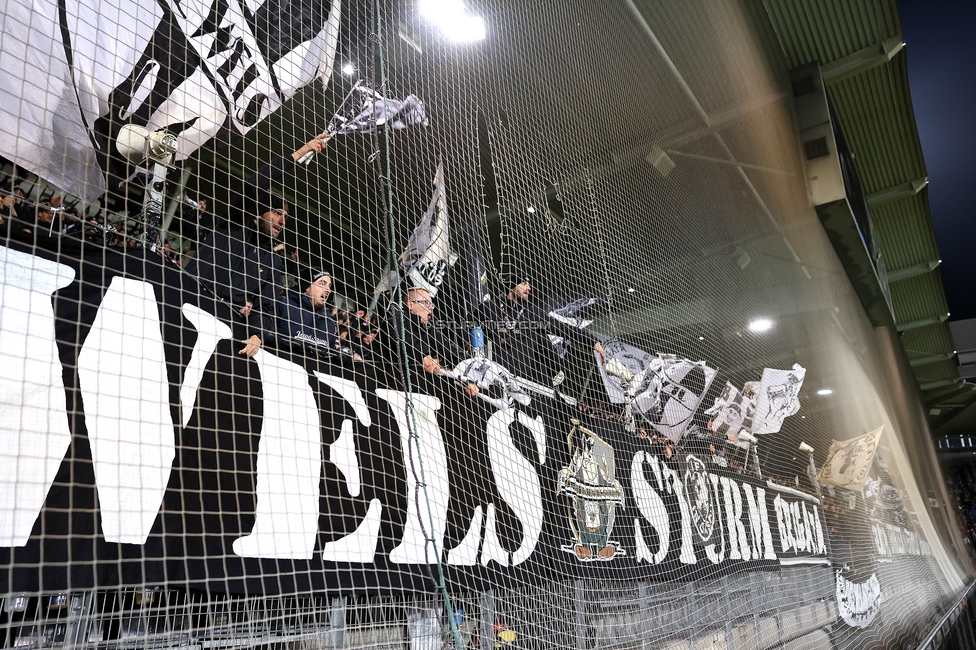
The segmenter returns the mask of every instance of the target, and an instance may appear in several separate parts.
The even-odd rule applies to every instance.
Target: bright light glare
[[[536,211],[534,207],[532,206],[528,206],[527,211],[529,213],[535,213]]]
[[[343,64],[341,68],[342,73],[346,75],[350,75],[354,74],[356,70],[354,65],[348,61],[347,63]]]
[[[825,388],[817,391],[817,394],[823,396],[830,395],[834,392],[830,389]]]
[[[473,42],[485,39],[486,33],[484,22],[481,17],[467,14],[463,3],[459,0],[420,0],[420,10],[423,16],[440,28],[446,37],[456,42]]]
[[[758,319],[749,323],[748,328],[750,331],[759,333],[760,332],[764,332],[770,330],[773,326],[773,322],[768,319]]]

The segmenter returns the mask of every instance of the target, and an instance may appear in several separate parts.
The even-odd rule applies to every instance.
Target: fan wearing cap
[[[404,306],[407,312],[402,314],[403,321],[402,339],[406,349],[407,360],[413,369],[435,375],[439,375],[453,367],[458,356],[458,352],[441,334],[433,323],[434,304],[430,292],[424,287],[416,286],[408,289],[404,295]],[[393,349],[394,358],[399,357],[400,338],[387,337],[387,342]],[[464,392],[473,397],[480,391],[475,383],[466,383]],[[395,328],[400,329],[400,315],[392,312],[387,319]]]
[[[487,316],[483,327],[486,336],[492,343],[493,359],[517,376],[548,386],[559,386],[565,377],[560,368],[562,361],[556,353],[549,338],[550,334],[593,346],[604,362],[606,361],[602,343],[587,333],[554,320],[530,302],[532,289],[530,276],[523,274],[509,274],[508,279],[508,292],[505,298],[487,306]]]
[[[324,354],[330,354],[337,350],[336,324],[330,315],[326,306],[332,290],[332,277],[328,271],[306,271],[305,276],[305,288],[303,293],[288,291],[285,296],[278,300],[276,309],[277,331],[281,337],[296,346],[304,346],[309,343]]]
[[[324,134],[314,138],[286,158],[277,158],[249,178],[242,192],[233,199],[227,213],[226,223],[216,227],[200,242],[197,257],[187,265],[186,270],[197,277],[200,284],[209,294],[232,304],[235,310],[247,321],[249,335],[239,353],[250,357],[257,353],[261,345],[261,332],[274,330],[271,321],[282,286],[284,262],[274,250],[275,241],[283,232],[290,208],[285,200],[268,189],[271,183],[293,168],[297,160],[309,152],[318,153],[325,148]]]

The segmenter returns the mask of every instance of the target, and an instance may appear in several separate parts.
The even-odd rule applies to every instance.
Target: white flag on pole
[[[853,490],[859,490],[867,479],[883,430],[883,426],[857,438],[845,441],[833,441],[829,449],[827,457],[818,474],[818,479],[822,482]]]
[[[785,418],[798,412],[800,408],[799,393],[803,383],[806,370],[798,364],[794,364],[791,370],[764,369],[757,399],[756,409],[751,432],[755,434],[766,434],[780,432]]]

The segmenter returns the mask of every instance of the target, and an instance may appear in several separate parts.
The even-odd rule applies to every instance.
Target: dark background
[[[976,242],[976,221],[972,218],[976,201],[976,186],[974,182],[976,127],[973,110],[976,105],[976,42],[972,38],[976,25],[976,3],[947,0],[919,1],[903,0],[899,2],[906,46],[912,99],[930,182],[928,189],[933,221],[943,262],[941,272],[952,320],[976,318],[976,293],[973,289],[974,249]]]

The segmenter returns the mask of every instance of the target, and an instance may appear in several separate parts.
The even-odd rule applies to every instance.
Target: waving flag
[[[439,163],[434,177],[434,191],[425,215],[411,235],[403,252],[399,258],[402,276],[408,277],[408,286],[416,285],[427,289],[433,297],[443,282],[449,267],[457,261],[457,255],[450,250],[450,231],[447,207],[443,163]],[[397,273],[394,269],[387,272],[375,288],[375,293],[388,292],[396,286]]]
[[[708,428],[715,434],[728,437],[733,442],[738,442],[737,437],[739,432],[743,429],[747,431],[752,428],[753,420],[757,404],[757,398],[761,382],[746,382],[741,392],[730,383],[726,382],[723,392],[715,401],[715,405],[703,413],[712,417]]]
[[[416,125],[427,126],[428,122],[422,101],[414,95],[409,95],[403,100],[385,97],[370,88],[363,80],[357,82],[343,106],[348,102],[354,107],[358,108],[358,112],[347,118],[341,114],[342,108],[333,119],[335,134],[369,133],[383,126],[396,129],[401,129]]]
[[[123,125],[131,124],[174,133],[178,139],[177,161],[192,155],[198,148],[228,141],[231,137],[246,134],[300,89],[318,77],[329,79],[339,34],[340,0],[313,2],[306,0],[208,0],[192,3],[175,0],[81,0],[67,3],[54,0],[9,0],[0,16],[3,39],[3,64],[0,68],[0,149],[5,156],[67,192],[89,202],[105,190],[105,173],[114,155],[114,141]]]
[[[827,458],[818,474],[818,479],[822,482],[849,489],[858,490],[867,480],[883,429],[879,428],[860,437],[845,441],[833,441],[828,451]]]
[[[794,364],[791,370],[764,369],[757,399],[756,409],[751,432],[755,434],[766,434],[779,432],[786,417],[793,415],[800,410],[799,394],[805,375],[806,370],[798,364]]]
[[[581,329],[586,328],[594,321],[585,317],[586,312],[589,307],[600,304],[600,299],[596,298],[581,298],[571,302],[564,306],[549,312],[549,316],[567,325]]]

